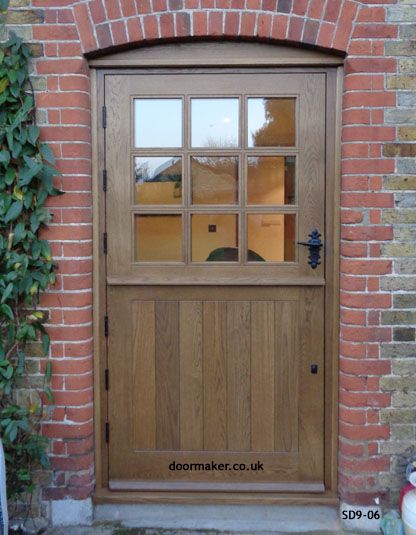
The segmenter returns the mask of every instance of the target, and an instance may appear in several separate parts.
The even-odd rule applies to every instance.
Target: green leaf
[[[52,374],[52,364],[49,360],[46,364],[45,371],[45,378],[48,383],[50,382]]]
[[[15,179],[16,175],[16,172],[14,168],[9,167],[6,172],[5,175],[5,181],[7,185],[11,185]]]
[[[43,336],[42,334],[42,352],[43,356],[45,356],[49,353],[50,339],[48,334],[44,334]]]
[[[14,317],[13,312],[10,306],[5,303],[4,303],[0,305],[0,313],[4,316],[8,318],[9,320],[13,321]]]
[[[35,145],[37,140],[39,136],[39,127],[36,127],[38,126],[31,124],[33,125],[29,125],[27,129],[28,134],[28,138],[29,142],[33,145]]]
[[[7,166],[10,160],[10,153],[6,149],[2,149],[0,152],[0,162],[6,164]]]
[[[42,143],[40,146],[40,152],[44,159],[53,165],[55,164],[55,157],[49,145]]]
[[[8,9],[10,0],[0,0],[0,10],[2,11],[6,11]]]
[[[47,385],[44,389],[44,391],[47,397],[48,401],[52,404],[53,404],[55,400],[54,397],[53,393],[50,387],[48,386]]]
[[[1,303],[4,303],[8,298],[11,294],[13,290],[13,284],[11,283],[9,283],[2,294],[1,301]]]
[[[14,220],[21,214],[23,207],[23,202],[19,200],[12,203],[5,216],[4,221],[7,223]]]

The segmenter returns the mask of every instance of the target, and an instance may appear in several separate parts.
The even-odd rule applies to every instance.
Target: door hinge
[[[103,246],[104,254],[107,254],[108,252],[108,237],[107,232],[104,232],[103,237]]]
[[[109,320],[108,315],[105,315],[104,318],[104,331],[105,337],[108,337],[109,333]]]
[[[102,173],[102,181],[103,191],[106,192],[107,190],[107,171],[105,168]]]
[[[109,422],[106,422],[105,427],[105,439],[106,443],[109,443],[109,434],[110,436]]]
[[[105,369],[105,389],[108,390],[109,390],[109,370],[107,369]]]
[[[102,109],[102,127],[105,129],[107,126],[107,110],[106,106],[103,106]]]

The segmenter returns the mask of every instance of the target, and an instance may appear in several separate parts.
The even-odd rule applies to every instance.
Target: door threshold
[[[202,492],[142,491],[111,491],[106,488],[96,490],[93,498],[94,504],[98,505],[111,504],[144,504],[215,505],[231,504],[264,505],[316,505],[339,506],[339,499],[337,494],[329,490],[319,493],[295,492]]]
[[[290,505],[282,503],[278,505],[262,504],[255,505],[209,504],[160,504],[154,503],[140,504],[103,503],[95,505],[94,522],[122,522],[122,526],[126,528],[144,528],[174,530],[212,530],[217,532],[238,533],[296,533],[300,532],[331,533],[337,533],[340,528],[339,511],[334,505],[310,504],[306,508],[304,504]]]

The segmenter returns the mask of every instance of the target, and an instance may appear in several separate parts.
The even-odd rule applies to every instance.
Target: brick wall
[[[43,491],[43,500],[90,497],[94,486],[92,376],[92,288],[90,100],[89,70],[83,53],[135,42],[143,43],[186,37],[221,36],[304,43],[347,53],[343,110],[342,179],[340,378],[340,409],[339,466],[341,498],[350,503],[371,503],[375,495],[394,502],[403,480],[403,464],[407,453],[414,450],[416,413],[415,370],[416,279],[415,270],[416,204],[415,151],[416,60],[412,58],[416,33],[416,0],[81,0],[12,0],[7,25],[35,45],[34,79],[43,138],[52,143],[62,175],[61,186],[68,194],[53,201],[54,222],[48,234],[59,266],[58,284],[42,301],[50,310],[56,405],[43,429],[52,439],[53,472]]]

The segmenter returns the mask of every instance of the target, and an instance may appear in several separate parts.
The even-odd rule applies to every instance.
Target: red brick
[[[240,13],[232,11],[225,13],[225,29],[224,34],[230,36],[234,36],[238,35],[240,20]]]
[[[140,41],[144,38],[143,37],[141,26],[139,19],[133,18],[127,20],[127,32],[129,37],[129,41],[132,43],[135,42]]]
[[[357,8],[357,3],[348,1],[345,2],[340,16],[337,23],[337,29],[334,40],[334,48],[341,50],[345,50],[349,42],[352,28],[352,24],[356,14]]]
[[[353,440],[381,439],[388,439],[390,436],[390,428],[387,426],[381,426],[375,425],[371,426],[367,425],[362,426],[356,425],[351,425],[340,422],[340,433],[346,438]],[[361,399],[361,395],[362,397],[364,405],[368,402],[368,397],[366,394],[356,393],[348,393],[349,398]],[[376,401],[382,406],[388,406],[390,400],[389,397],[383,394],[378,394],[379,400]],[[372,396],[376,396],[376,394],[372,394]]]
[[[260,14],[258,15],[257,24],[257,33],[259,37],[264,38],[269,38],[271,34],[272,17],[268,14]]]
[[[393,195],[390,193],[367,193],[345,193],[341,195],[341,202],[342,206],[347,207],[373,207],[388,208],[393,207]]]
[[[262,3],[262,10],[267,11],[276,11],[277,7],[277,0],[263,0]]]
[[[207,13],[203,12],[195,12],[193,15],[193,23],[194,35],[197,36],[203,36],[207,35]]]
[[[391,341],[391,328],[363,327],[350,327],[343,326],[341,329],[341,335],[343,339],[348,341],[367,342],[386,342]]]
[[[106,18],[105,12],[103,7],[102,0],[91,0],[88,4],[90,12],[91,12],[92,19],[95,24],[105,22]]]
[[[385,19],[385,8],[381,7],[374,7],[376,6],[369,7],[361,6],[357,18],[357,22],[383,22]]]
[[[97,48],[97,44],[94,35],[93,27],[89,16],[89,12],[86,4],[78,4],[74,6],[74,14],[80,36],[81,41],[84,51],[89,51],[93,50]]]
[[[286,38],[287,31],[288,27],[288,17],[284,15],[278,15],[273,17],[272,32],[272,36],[274,39],[283,40]]]
[[[243,12],[241,18],[241,26],[240,35],[243,36],[253,36],[255,27],[256,17],[254,13],[249,13]]]
[[[325,0],[310,0],[309,5],[308,13],[308,17],[315,19],[321,19],[322,17],[324,8]]]
[[[366,291],[366,279],[362,277],[352,277],[341,273],[340,282],[340,286],[341,290],[355,292]]]
[[[395,172],[395,161],[392,159],[381,159],[369,158],[367,159],[356,159],[344,160],[342,163],[342,172],[345,174],[369,173],[380,174],[387,174]]]
[[[363,459],[353,459],[349,460],[345,459],[341,459],[340,468],[344,468],[353,472],[376,472],[380,471],[384,472],[390,470],[390,462],[389,457],[385,456],[383,457],[379,457]]]
[[[88,69],[85,60],[79,59],[60,59],[58,60],[43,60],[37,61],[36,65],[38,74],[88,74]]]
[[[176,32],[177,36],[179,36],[186,37],[190,35],[191,22],[189,13],[183,12],[181,13],[177,13],[175,14],[176,24]]]
[[[209,35],[218,36],[223,34],[223,12],[219,11],[214,11],[209,13],[208,26],[208,33]]]
[[[305,26],[302,41],[309,44],[315,44],[317,40],[318,33],[319,27],[319,22],[317,21],[312,20],[308,20],[305,22]]]
[[[132,17],[136,15],[135,3],[131,0],[120,0],[122,15],[125,17]]]
[[[144,37],[146,40],[150,40],[157,39],[159,36],[159,32],[158,28],[157,17],[153,15],[149,15],[144,18]]]
[[[343,356],[356,359],[360,359],[366,357],[366,349],[364,344],[358,343],[353,343],[342,340],[340,342],[340,354]]]
[[[339,451],[341,454],[353,457],[361,457],[364,453],[364,448],[363,444],[352,444],[342,439],[342,436],[339,441]],[[341,475],[341,477],[346,477],[342,475]],[[362,488],[362,485],[359,486]]]
[[[386,359],[381,360],[369,359],[364,360],[362,359],[351,359],[342,358],[340,361],[340,370],[346,373],[352,374],[363,375],[387,375],[391,373],[391,362]]]
[[[384,75],[378,74],[358,74],[354,73],[349,75],[344,78],[344,88],[346,91],[353,90],[384,90]]]
[[[65,384],[65,390],[72,391],[80,390],[84,390],[89,388],[93,386],[93,373],[86,373],[88,374],[80,375],[82,374],[68,376],[64,378]],[[66,413],[67,419],[76,421],[80,422],[84,422],[92,420],[93,415],[92,404],[87,407],[73,409],[69,408],[66,408]],[[75,420],[75,415],[79,416]]]
[[[398,30],[398,26],[390,24],[357,24],[354,29],[353,38],[374,39],[392,39],[397,38]]]
[[[338,18],[340,14],[342,2],[341,0],[330,0],[332,1],[328,2],[326,8],[324,18],[327,21],[335,22]]]
[[[344,99],[344,109],[349,108],[368,106],[369,107],[382,107],[395,106],[396,102],[396,97],[395,93],[391,91],[387,92],[376,92],[350,92],[345,94]]]
[[[360,223],[363,219],[363,213],[358,211],[350,210],[342,210],[341,213],[341,223],[346,224],[351,224]]]
[[[121,11],[120,9],[118,0],[104,0],[107,13],[109,19],[112,20],[121,18]],[[144,1],[146,0],[141,0]]]
[[[391,295],[389,294],[373,293],[375,294],[367,293],[347,293],[343,292],[340,297],[340,301],[341,305],[351,308],[378,308],[382,309],[391,307]]]
[[[305,20],[299,17],[291,17],[289,24],[288,36],[288,40],[291,41],[297,42],[301,40],[302,33],[304,21]]]
[[[389,240],[393,239],[393,232],[392,227],[388,226],[360,226],[351,226],[343,228],[341,232],[341,238],[345,240],[360,241],[382,241]]]
[[[352,310],[342,309],[340,313],[340,319],[341,323],[351,325],[365,325],[366,319],[366,312],[358,310]]]
[[[174,24],[174,17],[172,13],[163,13],[160,17],[160,26],[161,36],[165,38],[167,38],[174,37],[175,33]]]
[[[168,10],[167,9],[167,5],[166,0],[153,0],[153,8],[154,12],[159,12]]]
[[[308,6],[308,0],[294,0],[293,5],[292,12],[297,15],[304,16],[305,16]]]
[[[365,243],[343,242],[341,242],[341,255],[348,257],[367,257],[367,244]]]
[[[365,176],[359,177],[361,176],[355,176],[349,175],[351,176],[344,176],[342,179],[342,191],[360,191],[368,190],[368,178]],[[354,157],[360,157],[358,156],[364,157],[364,155],[359,155],[357,150],[349,152],[354,153]],[[344,157],[347,157],[349,151],[344,148],[342,152]],[[368,148],[365,155],[366,158],[368,155]],[[352,154],[349,155],[351,158]]]
[[[97,39],[99,44],[99,48],[103,49],[107,48],[113,45],[113,43],[109,25],[110,24],[106,23],[101,25],[96,26]]]
[[[347,74],[357,72],[368,72],[366,73],[376,72],[381,73],[396,72],[397,67],[397,63],[396,59],[390,58],[370,58],[366,59],[360,58],[350,58],[346,61],[345,68],[345,73]]]
[[[386,274],[391,273],[392,267],[392,262],[389,260],[356,260],[350,259],[346,260],[344,258],[341,262],[341,270],[343,273],[360,274]]]
[[[330,48],[332,44],[335,31],[335,24],[326,22],[321,22],[320,28],[316,44],[323,47]]]
[[[123,44],[127,42],[127,36],[126,27],[124,21],[117,21],[111,23],[111,29],[113,36],[114,44]]]
[[[41,41],[51,41],[78,40],[78,34],[77,30],[75,26],[67,25],[45,25],[39,26],[33,25],[33,39]]]

